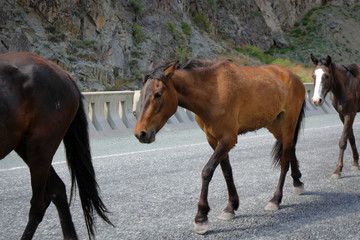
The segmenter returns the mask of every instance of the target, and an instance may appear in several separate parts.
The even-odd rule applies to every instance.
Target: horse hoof
[[[224,211],[219,215],[221,216],[218,216],[218,219],[228,221],[234,219],[235,215],[234,213],[231,213]]]
[[[332,174],[331,178],[336,179],[340,179],[341,178],[341,174],[337,173],[333,173],[335,174]]]
[[[304,191],[304,185],[302,184],[301,186],[295,187],[293,189],[293,193],[296,195],[301,195]]]
[[[272,202],[270,202],[266,205],[265,210],[268,211],[277,211],[279,209],[279,205]]]
[[[351,169],[351,171],[359,171],[359,166],[352,166]]]
[[[195,221],[194,228],[194,232],[201,235],[205,234],[209,229],[209,226],[208,221],[203,222],[197,223]]]

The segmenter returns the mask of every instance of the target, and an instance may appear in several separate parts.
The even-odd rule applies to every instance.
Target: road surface
[[[227,202],[227,189],[220,169],[216,170],[209,189],[209,202],[211,209],[209,214],[210,230],[204,237],[192,232],[193,220],[197,210],[197,203],[201,186],[201,171],[212,152],[206,141],[204,133],[197,128],[162,131],[158,134],[155,143],[148,145],[139,143],[135,137],[129,134],[117,137],[91,139],[94,166],[104,202],[111,212],[110,217],[116,228],[106,225],[97,219],[97,239],[262,239],[360,239],[360,174],[349,170],[353,161],[350,146],[346,149],[342,178],[337,180],[330,178],[335,168],[339,150],[338,143],[343,125],[335,114],[307,117],[305,121],[304,130],[300,133],[297,153],[305,187],[304,195],[298,196],[292,194],[292,180],[289,172],[286,179],[282,204],[278,212],[265,212],[264,207],[275,191],[280,171],[277,167],[273,169],[270,153],[275,140],[266,129],[240,136],[237,144],[229,154],[240,199],[240,207],[234,220],[225,222],[217,219]],[[19,239],[26,225],[31,195],[29,171],[25,165],[13,152],[0,162],[0,239]],[[51,204],[33,239],[63,239],[55,206]],[[70,209],[80,239],[87,239],[86,229],[78,196]],[[54,167],[67,186],[68,192],[70,187],[69,174],[65,160],[62,146],[54,158]],[[355,134],[359,147],[360,131],[360,121],[356,120],[354,127]]]

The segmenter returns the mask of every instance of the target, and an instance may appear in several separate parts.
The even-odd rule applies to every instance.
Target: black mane
[[[179,65],[178,69],[189,70],[190,70],[203,67],[207,67],[212,66],[215,62],[207,60],[194,59],[187,62],[180,65]]]
[[[343,65],[344,68],[348,71],[355,77],[357,77],[359,74],[359,69],[357,65],[355,64],[346,64],[348,65]]]
[[[157,67],[151,70],[147,73],[146,74],[143,81],[144,85],[148,79],[157,79],[161,81],[166,85],[165,77],[163,73],[164,71],[165,70],[173,64],[176,62],[169,62],[165,64]],[[186,61],[188,62],[178,64],[177,68],[175,69],[180,70],[191,70],[203,67],[207,67],[212,66],[215,62],[207,60],[193,59],[193,60]]]

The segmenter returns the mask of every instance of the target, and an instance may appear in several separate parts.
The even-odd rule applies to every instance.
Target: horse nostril
[[[144,130],[140,130],[142,131],[136,131],[135,135],[138,140],[142,143],[151,143],[155,141],[155,132],[154,130],[150,130],[146,131]]]
[[[140,134],[140,139],[142,139],[146,138],[147,134],[145,131],[141,131]]]
[[[138,140],[139,138],[139,142],[140,140],[141,142],[145,140],[147,136],[147,135],[146,131],[141,131],[135,134],[135,135]]]

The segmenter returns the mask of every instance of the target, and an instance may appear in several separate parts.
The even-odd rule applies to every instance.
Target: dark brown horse
[[[78,239],[72,220],[64,184],[55,171],[51,164],[53,156],[62,140],[65,146],[68,165],[71,173],[71,199],[76,181],[90,239],[94,236],[94,211],[105,221],[111,224],[106,215],[107,211],[100,197],[91,158],[87,125],[87,120],[82,101],[82,96],[70,74],[62,70],[59,66],[32,53],[11,53],[0,55],[0,159],[4,158],[10,151],[15,150],[28,166],[30,170],[32,190],[32,196],[28,222],[21,239],[31,239],[43,217],[50,202],[54,203],[58,212],[63,233],[65,239]]]
[[[156,68],[145,77],[145,82],[141,92],[141,105],[140,112],[135,129],[135,136],[143,143],[152,143],[155,139],[155,135],[176,111],[178,106],[183,107],[196,113],[196,120],[201,128],[206,134],[208,142],[214,150],[214,152],[202,171],[202,187],[198,207],[198,211],[195,217],[195,231],[200,234],[208,232],[208,214],[210,210],[208,202],[208,187],[216,167],[220,164],[227,185],[229,197],[228,203],[220,217],[225,220],[233,219],[239,204],[239,199],[233,179],[228,153],[237,142],[237,135],[265,127],[274,135],[277,140],[273,150],[274,162],[281,165],[281,172],[277,188],[273,197],[266,206],[266,210],[277,211],[283,195],[283,187],[287,171],[291,165],[292,174],[295,193],[299,194],[303,193],[303,184],[300,180],[301,174],[299,170],[295,150],[298,134],[303,119],[305,91],[304,86],[298,77],[284,67],[274,65],[255,67],[245,67],[239,66],[228,60],[216,62],[193,60],[181,66],[176,63]]]
[[[340,118],[344,125],[341,137],[339,143],[340,151],[337,165],[332,177],[335,178],[340,178],[343,165],[343,160],[344,152],[347,146],[347,142],[349,139],[353,154],[353,159],[352,170],[359,170],[359,156],[355,142],[355,139],[352,126],[357,112],[360,112],[360,67],[355,64],[344,65],[333,62],[330,56],[327,56],[326,59],[318,59],[311,54],[310,57],[316,67],[313,74],[315,88],[314,89],[313,103],[317,106],[321,106],[328,92],[331,91],[333,94],[332,104],[338,113]]]

